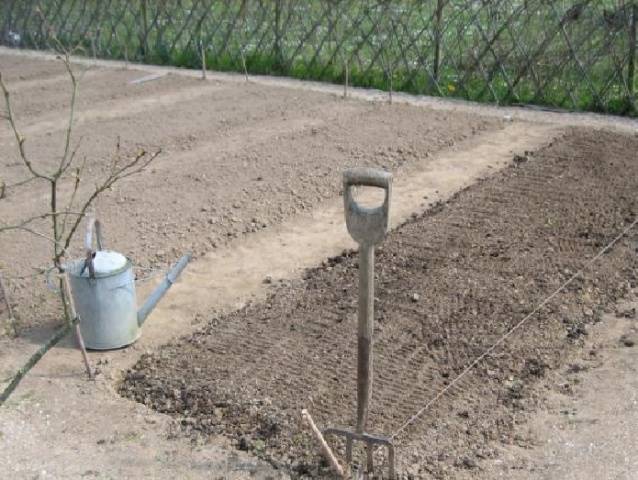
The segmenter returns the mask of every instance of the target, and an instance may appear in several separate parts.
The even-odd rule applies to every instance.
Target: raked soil
[[[631,231],[601,255],[600,251],[637,219],[638,137],[574,129],[539,151],[516,157],[512,166],[472,186],[392,232],[378,252],[376,280],[375,383],[369,422],[370,431],[393,436],[397,446],[399,471],[404,478],[489,478],[489,467],[503,445],[531,445],[534,441],[515,428],[531,416],[546,394],[544,378],[581,347],[590,327],[636,284],[636,230]],[[266,301],[251,304],[231,314],[214,317],[200,331],[142,356],[119,387],[121,394],[180,419],[184,431],[194,438],[224,434],[241,450],[248,450],[296,476],[312,478],[327,473],[315,444],[299,420],[301,408],[307,408],[321,427],[336,425],[352,426],[355,417],[357,253],[346,252],[307,272],[303,279],[278,286]],[[553,387],[568,395],[572,387],[568,382]],[[543,302],[582,269],[581,273],[547,302]],[[477,357],[482,361],[467,371]]]
[[[103,221],[106,245],[131,257],[143,277],[165,268],[185,252],[192,251],[196,257],[235,241],[239,237],[276,225],[300,212],[308,211],[339,194],[338,171],[356,165],[376,166],[396,172],[476,134],[502,128],[502,120],[470,114],[438,112],[402,104],[394,105],[342,99],[335,95],[248,83],[205,81],[169,73],[141,83],[130,83],[148,76],[148,72],[133,70],[76,66],[82,72],[72,144],[79,142],[77,162],[86,164],[78,199],[86,198],[96,182],[105,175],[119,137],[123,152],[129,156],[140,149],[162,149],[162,155],[143,173],[119,183],[96,203],[97,216]],[[12,95],[15,115],[33,165],[45,171],[56,166],[62,152],[70,95],[70,84],[60,63],[4,54],[0,56],[0,70]],[[0,265],[21,330],[57,322],[59,312],[46,289],[41,272],[50,262],[48,241],[22,232],[5,232],[0,238]],[[6,198],[0,201],[0,223],[7,225],[46,211],[48,191],[44,182],[36,181],[8,189]],[[0,176],[11,186],[28,178],[27,171],[19,160],[14,139],[6,121],[0,125]],[[72,178],[62,184],[62,200],[69,198]],[[46,233],[49,226],[45,221],[33,223],[34,229]],[[81,255],[80,244],[75,242],[70,257]]]
[[[316,468],[315,447],[293,449],[302,455],[276,471],[253,458],[253,452],[279,465],[287,462],[272,442],[261,443],[251,430],[251,419],[239,429],[229,425],[232,420],[215,420],[221,436],[197,431],[199,421],[174,413],[163,414],[116,394],[113,381],[142,354],[227,312],[251,298],[262,299],[268,289],[295,290],[295,297],[284,296],[276,306],[288,298],[294,303],[306,287],[288,284],[301,270],[349,247],[338,196],[341,165],[356,164],[356,152],[340,151],[337,145],[319,142],[300,149],[310,160],[292,158],[286,150],[333,123],[359,141],[371,164],[382,164],[383,148],[405,145],[404,132],[423,136],[419,152],[434,152],[407,158],[398,150],[386,152],[397,160],[393,225],[510,162],[513,155],[541,148],[570,125],[636,133],[638,124],[630,119],[589,114],[559,114],[397,94],[395,101],[420,108],[389,107],[379,92],[352,88],[352,101],[341,102],[339,86],[256,75],[247,86],[242,77],[209,71],[209,82],[197,80],[198,72],[143,65],[126,68],[121,63],[77,58],[76,63],[91,66],[81,81],[77,130],[82,135],[81,158],[89,164],[88,188],[112,155],[117,135],[127,150],[162,146],[165,153],[147,173],[107,194],[97,213],[108,216],[107,244],[133,256],[140,276],[156,274],[184,249],[193,248],[198,258],[155,310],[136,345],[112,352],[89,352],[93,364],[100,372],[96,382],[87,381],[72,337],[46,355],[0,411],[0,470],[15,478],[210,478],[213,471],[221,478],[283,478]],[[633,478],[635,459],[631,441],[637,416],[633,404],[634,350],[606,314],[598,324],[584,323],[569,331],[579,348],[564,344],[556,370],[542,369],[544,375],[523,382],[526,409],[509,411],[488,396],[486,402],[497,409],[493,416],[449,404],[465,392],[475,399],[476,388],[453,389],[417,418],[434,426],[418,441],[397,436],[401,474],[422,477],[547,479],[580,478]],[[39,165],[52,165],[59,153],[69,91],[63,68],[50,54],[0,48],[0,69],[15,97],[20,126]],[[59,320],[41,276],[33,279],[7,281],[21,326],[18,339],[0,338],[0,380],[6,380],[50,334]],[[279,180],[264,176],[272,165],[274,174],[291,183],[309,165],[323,169],[323,149],[336,157],[323,184],[311,176],[295,183],[305,209],[287,192],[271,193],[280,205],[295,208],[282,212],[248,202],[238,203],[227,218],[197,202],[219,192],[235,195],[224,183],[239,182],[243,188],[252,188],[242,175],[252,164],[223,164],[222,159],[263,151],[271,156],[255,165],[255,185],[276,185]],[[605,158],[608,146],[614,155],[635,159],[635,149],[627,138],[590,131],[552,151],[566,159]],[[40,245],[23,236],[11,240],[0,238],[1,269],[4,276],[28,275],[48,261]],[[30,184],[24,189],[9,188],[9,203],[0,202],[0,222],[46,208],[42,185]],[[329,370],[321,364],[298,403],[310,408],[322,425],[352,421],[353,371],[344,377],[350,403],[346,412],[320,416],[312,405],[315,378]],[[500,415],[502,440],[479,441],[471,429]],[[25,177],[14,156],[0,158],[0,174],[11,183]],[[386,114],[392,124],[405,114],[411,123],[423,118],[422,130],[400,123],[396,129],[377,119]],[[305,186],[326,185],[327,200],[311,202]],[[6,156],[16,152],[8,131],[0,130],[0,145]],[[376,415],[370,429],[387,434],[395,424]],[[582,316],[599,313],[588,292],[584,291]],[[513,374],[500,384],[503,396],[520,388]],[[272,219],[265,228],[254,228],[252,208]],[[222,176],[220,185],[197,176],[198,168]],[[236,104],[241,110],[228,129],[221,128]],[[354,313],[350,304],[348,339],[354,344]],[[429,401],[414,395],[412,415]],[[632,174],[623,162],[615,162],[619,176]],[[0,329],[6,326],[6,313],[0,300]],[[158,78],[135,85],[128,82],[155,74]],[[185,420],[182,434],[175,435],[174,423]],[[143,298],[153,281],[138,285]],[[348,139],[329,129],[327,139]],[[344,109],[354,107],[361,115],[345,116]],[[428,294],[417,295],[415,304],[428,301]],[[211,235],[214,244],[190,233]],[[266,274],[273,274],[273,284],[261,283]],[[434,355],[433,365],[450,378]],[[297,420],[296,406],[284,414]],[[393,401],[401,406],[406,388]],[[500,361],[502,353],[495,350],[489,358]],[[261,95],[271,97],[274,104],[259,101]],[[145,216],[160,226],[152,231]],[[612,351],[627,356],[620,364]],[[443,385],[433,381],[429,394]],[[229,369],[239,364],[231,355]],[[279,155],[292,166],[279,164]],[[268,398],[260,391],[254,399]],[[254,303],[246,318],[258,308]],[[216,413],[223,418],[223,404]]]

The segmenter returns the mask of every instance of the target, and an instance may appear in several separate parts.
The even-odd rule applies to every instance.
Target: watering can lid
[[[125,256],[117,252],[105,250],[97,251],[93,260],[94,269],[96,274],[107,274],[123,268],[126,264],[127,260]],[[88,268],[85,272],[85,275],[88,275]]]

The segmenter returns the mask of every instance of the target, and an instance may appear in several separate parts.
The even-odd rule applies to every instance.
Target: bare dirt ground
[[[506,478],[514,480],[577,480],[587,476],[603,480],[621,479],[628,480],[635,478],[638,466],[636,430],[638,424],[637,371],[638,350],[636,346],[636,295],[637,291],[634,287],[625,302],[621,302],[613,312],[604,313],[600,323],[588,327],[583,348],[574,352],[563,367],[549,375],[542,406],[528,422],[516,427],[520,432],[533,440],[532,447],[512,445],[503,448],[491,466],[492,478]]]
[[[611,129],[634,134],[638,125],[637,121],[623,117],[584,112],[555,111],[541,107],[505,107],[441,97],[417,96],[394,91],[393,98],[397,102],[444,112],[470,113],[500,119],[507,117],[516,120],[562,126],[568,125],[594,128]],[[266,86],[277,86],[300,90],[304,92],[320,92],[340,96],[344,90],[342,86],[320,82],[296,80],[291,78],[256,75],[250,75],[250,81]],[[75,61],[83,65],[122,68],[133,67],[153,75],[163,75],[169,72],[185,77],[196,78],[201,77],[201,71],[169,67],[139,64],[131,64],[121,61],[90,59],[76,56]],[[355,88],[349,90],[349,96],[356,99],[374,102],[387,102],[388,93],[373,89]],[[54,57],[48,52],[16,50],[0,46],[0,54],[17,57],[50,60]],[[209,79],[237,83],[245,83],[244,74],[208,71]]]
[[[304,250],[294,233],[327,203],[333,215],[323,241],[314,241],[315,248],[327,242],[337,252],[350,245],[331,238],[342,216],[332,200],[339,195],[341,168],[355,164],[372,164],[394,169],[413,164],[444,174],[441,181],[428,179],[417,208],[426,208],[422,195],[429,192],[433,201],[507,161],[511,155],[509,142],[479,139],[484,131],[501,131],[502,122],[461,115],[450,123],[446,115],[404,105],[392,106],[346,101],[324,94],[305,94],[284,88],[202,81],[170,75],[137,86],[127,83],[147,74],[133,70],[92,69],[86,73],[79,104],[77,134],[84,137],[81,152],[88,157],[89,171],[100,175],[103,162],[109,159],[118,134],[123,144],[147,147],[162,146],[165,155],[148,172],[113,191],[97,208],[105,224],[107,244],[130,255],[140,267],[164,267],[186,249],[209,254],[192,265],[193,274],[174,289],[175,299],[164,303],[147,322],[143,340],[124,352],[91,355],[101,371],[96,387],[84,380],[72,340],[49,354],[18,390],[10,406],[2,411],[3,463],[17,476],[45,475],[76,478],[86,473],[100,477],[135,478],[148,471],[151,476],[208,478],[211,470],[230,477],[260,472],[263,478],[277,474],[255,461],[229,453],[223,439],[193,447],[182,440],[171,440],[173,428],[168,420],[120,398],[110,387],[121,368],[134,362],[144,350],[190,330],[211,309],[230,309],[264,288],[262,271],[256,286],[245,278],[252,265],[225,276],[214,267],[232,252],[251,250],[253,260],[267,247],[273,253],[281,238],[292,239],[291,250]],[[16,112],[36,161],[50,164],[61,147],[58,136],[62,132],[68,88],[58,64],[7,56],[2,63],[8,85],[15,85]],[[49,334],[57,311],[41,279],[9,280],[10,296],[21,322],[21,336],[16,340],[4,339],[1,350],[3,378],[7,378]],[[2,259],[16,275],[30,274],[33,268],[47,263],[44,246],[25,238],[3,237]],[[27,190],[11,189],[1,214],[7,222],[39,211],[46,192],[32,183]],[[256,263],[268,273],[278,268],[283,278],[300,266],[315,264],[324,254],[310,249],[305,258],[283,267],[281,251]],[[463,158],[434,159],[434,153],[458,143],[468,150],[497,153],[495,159],[480,157],[463,172]],[[3,174],[9,185],[23,179],[6,125],[0,139],[8,156]],[[540,141],[515,124],[514,138],[520,136],[521,149]],[[199,290],[195,298],[192,288],[207,280],[227,287],[221,292]],[[91,458],[90,466],[66,461],[70,454]]]
[[[76,138],[83,138],[78,157],[87,159],[85,192],[89,191],[112,157],[118,137],[125,149],[162,147],[163,153],[147,172],[117,185],[96,207],[105,226],[108,245],[128,255],[138,267],[164,267],[187,250],[199,255],[313,207],[339,194],[338,172],[350,165],[374,165],[394,171],[483,131],[500,129],[502,122],[470,115],[432,112],[404,105],[391,106],[348,101],[318,93],[303,94],[283,88],[199,81],[170,74],[153,81],[132,85],[128,82],[145,75],[142,71],[90,69],[81,87]],[[55,165],[63,145],[64,113],[69,100],[69,88],[56,63],[3,57],[1,65],[10,89],[15,86],[15,112],[35,163],[43,167]],[[17,234],[4,236],[0,262],[10,268],[9,276],[26,276],[47,263],[46,242]],[[22,325],[33,326],[55,320],[57,311],[43,308],[46,303],[40,277],[8,283]],[[39,213],[45,208],[46,186],[33,181],[27,188],[14,188],[0,205],[0,216],[8,223]],[[12,134],[4,123],[0,131],[0,146],[4,152],[3,176],[9,185],[25,179],[25,168],[17,161]],[[56,80],[40,84],[32,80],[39,75]]]
[[[81,362],[71,340],[49,353],[16,392],[10,404],[0,412],[0,464],[15,478],[210,478],[213,471],[221,478],[275,478],[286,475],[255,459],[252,453],[237,451],[231,441],[219,436],[193,439],[169,418],[118,396],[113,387],[123,369],[135,363],[140,355],[198,327],[204,321],[242,306],[249,299],[257,306],[270,287],[262,282],[267,275],[291,292],[299,273],[352,246],[343,227],[339,193],[341,168],[357,164],[386,166],[396,173],[394,226],[512,161],[514,155],[536,150],[560,135],[562,128],[576,123],[626,131],[637,128],[635,122],[587,116],[553,115],[534,112],[530,122],[510,122],[510,110],[482,109],[457,103],[432,105],[428,108],[338,99],[334,87],[257,77],[248,86],[233,76],[212,74],[209,82],[194,81],[192,72],[144,67],[139,70],[110,68],[92,68],[86,73],[81,92],[78,134],[84,136],[82,149],[93,173],[99,176],[119,134],[125,146],[163,147],[166,153],[147,173],[114,191],[99,205],[98,214],[105,220],[108,245],[130,255],[140,267],[164,268],[185,249],[193,249],[198,258],[145,324],[142,340],[124,351],[90,354],[102,372],[94,384],[83,379]],[[14,91],[26,135],[38,161],[51,162],[63,128],[65,99],[70,94],[60,67],[40,54],[26,56],[2,49],[0,67]],[[11,295],[23,327],[18,340],[0,339],[0,373],[7,378],[49,334],[57,313],[41,280],[10,280]],[[41,244],[2,237],[0,259],[19,275],[47,262]],[[38,185],[31,185],[25,193],[9,189],[11,206],[0,205],[3,222],[36,211],[44,196]],[[9,156],[2,174],[10,183],[21,179],[8,131],[0,131],[1,150]],[[164,74],[160,79],[135,85],[128,83],[151,72]],[[352,97],[373,101],[377,94],[355,90]],[[400,97],[408,103],[426,103],[421,99]],[[145,283],[140,297],[150,289]]]
[[[513,425],[536,407],[538,392],[534,388],[546,371],[558,368],[590,324],[600,320],[598,311],[611,306],[635,284],[635,232],[619,244],[512,337],[457,383],[450,382],[600,251],[635,219],[637,206],[633,193],[638,166],[632,156],[638,146],[638,139],[601,133],[592,139],[589,132],[570,132],[551,146],[518,160],[516,165],[458,194],[454,199],[390,234],[378,256],[377,279],[376,378],[370,422],[375,431],[393,435],[402,454],[399,470],[406,475],[459,478],[459,470],[477,469],[481,460],[495,456],[495,444],[520,444],[530,440],[515,435]],[[320,475],[314,440],[299,427],[298,412],[307,407],[321,425],[353,425],[356,404],[352,386],[356,383],[354,328],[356,313],[357,256],[347,254],[329,259],[322,267],[308,272],[303,280],[278,289],[266,301],[214,319],[195,334],[142,357],[120,388],[122,393],[162,412],[180,415],[187,431],[228,435],[240,449],[251,450],[283,469],[312,477]],[[421,408],[452,384],[453,388],[424,412]],[[405,423],[420,410],[424,413],[409,424]]]

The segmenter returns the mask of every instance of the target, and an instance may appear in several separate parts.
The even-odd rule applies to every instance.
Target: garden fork
[[[373,474],[373,454],[375,446],[385,446],[388,450],[389,476],[394,479],[394,446],[389,438],[366,433],[366,427],[373,382],[373,341],[374,319],[374,247],[382,241],[388,229],[388,222],[391,191],[392,175],[385,171],[368,168],[356,168],[345,171],[343,178],[344,186],[343,190],[346,222],[349,233],[359,245],[359,291],[358,314],[357,397],[357,422],[355,431],[342,428],[328,428],[322,433],[346,437],[346,461],[349,466],[352,461],[352,449],[354,440],[365,443],[367,454],[367,474]],[[385,189],[385,197],[382,205],[375,208],[362,207],[354,200],[351,189],[355,186],[367,186]]]

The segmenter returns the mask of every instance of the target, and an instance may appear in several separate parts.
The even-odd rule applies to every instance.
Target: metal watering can
[[[190,254],[184,255],[168,272],[162,282],[150,295],[138,311],[133,266],[130,260],[120,253],[103,249],[100,221],[90,218],[85,238],[86,258],[72,261],[65,266],[71,289],[71,294],[76,311],[80,319],[80,328],[86,347],[95,350],[103,350],[120,348],[131,344],[139,338],[142,324],[166,292],[179,276],[191,258]],[[93,234],[95,230],[97,249],[93,249]]]

